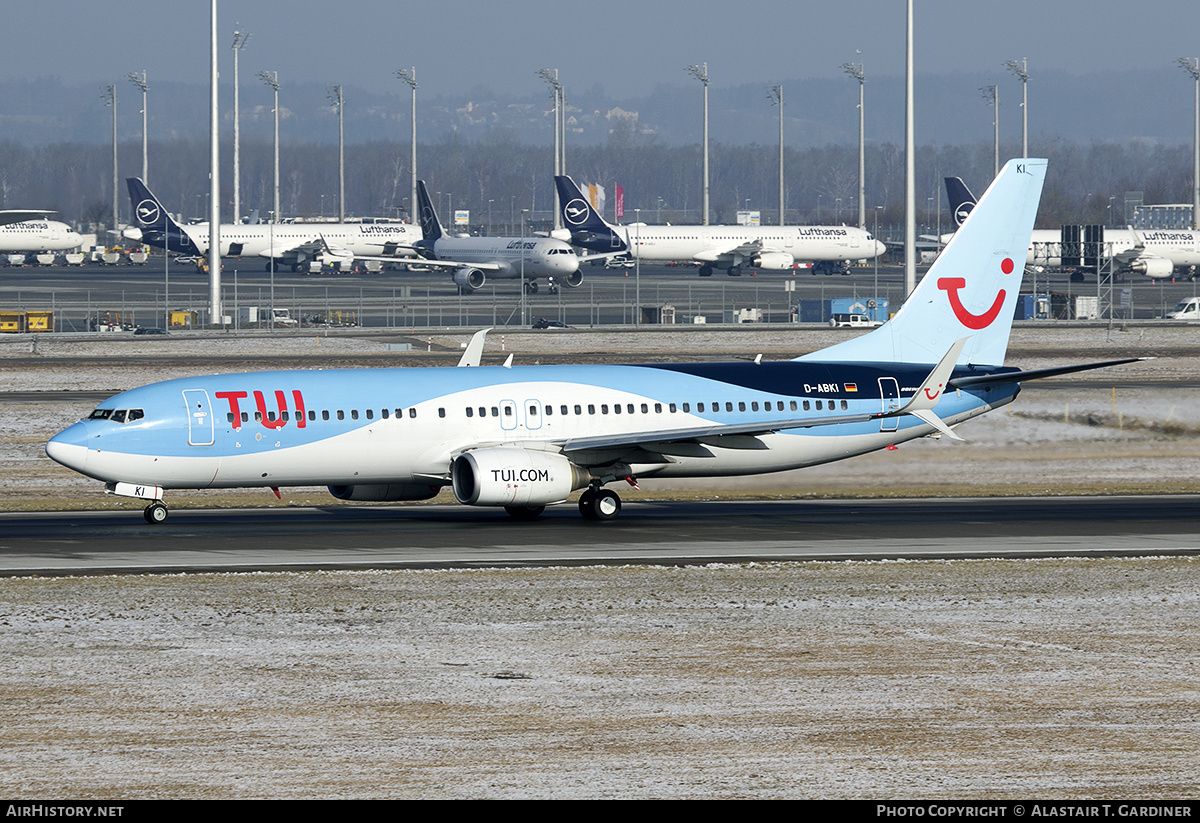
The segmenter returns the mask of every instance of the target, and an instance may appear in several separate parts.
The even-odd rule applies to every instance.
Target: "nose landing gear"
[[[143,515],[146,522],[153,525],[157,525],[166,521],[169,513],[165,504],[161,500],[156,500],[144,509]]]

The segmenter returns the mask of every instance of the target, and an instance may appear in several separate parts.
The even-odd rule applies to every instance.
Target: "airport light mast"
[[[240,109],[239,86],[239,55],[241,50],[247,43],[250,37],[250,33],[242,32],[239,28],[234,31],[232,48],[234,53],[233,72],[234,117],[233,128],[233,191],[234,223],[241,223],[240,180]]]
[[[217,28],[218,18],[217,0],[211,0],[210,24],[210,114],[209,223],[209,243],[208,254],[210,289],[210,323],[224,325],[224,317],[221,301],[220,194],[219,137],[220,114],[219,107],[218,32]]]
[[[119,206],[118,195],[118,163],[117,140],[117,98],[116,84],[105,86],[102,97],[105,101],[105,105],[112,108],[112,159],[113,177],[112,228],[114,232],[118,227],[118,210]]]
[[[768,98],[773,106],[778,106],[779,110],[779,226],[785,226],[784,169],[784,109],[783,86],[781,84],[769,88]]]
[[[148,86],[146,72],[144,69],[140,74],[132,72],[125,76],[140,89],[142,96],[142,179],[145,184],[148,178],[147,96]]]
[[[908,0],[906,12],[905,144],[905,297],[911,294],[916,287],[916,258],[915,183],[915,151],[914,78],[913,64],[914,50],[913,0]]]
[[[328,90],[328,99],[337,107],[339,130],[339,216],[338,223],[345,223],[345,197],[344,174],[344,94],[342,85],[337,85]]]
[[[543,68],[535,72],[551,86],[555,109],[554,132],[554,173],[556,177],[565,173],[564,168],[565,151],[563,144],[565,140],[565,131],[564,127],[565,113],[563,106],[563,87],[558,78],[558,69]],[[561,211],[557,188],[555,185],[554,190],[554,229],[562,228],[561,217]]]
[[[865,130],[864,97],[865,76],[862,62],[858,64],[850,63],[843,64],[841,68],[859,83],[859,100],[858,104],[859,120],[859,136],[858,201],[859,205],[858,214],[858,227],[865,229]]]
[[[1026,59],[1022,57],[1021,61],[1009,60],[1003,65],[1022,81],[1022,112],[1023,116],[1022,135],[1022,157],[1028,157],[1028,121],[1027,98],[1027,83],[1029,78]]]
[[[396,76],[410,86],[412,94],[411,123],[411,194],[409,210],[410,223],[420,223],[415,214],[417,201],[417,167],[416,163],[417,155],[416,128],[416,94],[418,86],[415,76],[415,66],[410,69],[400,69],[395,72]]]
[[[708,96],[709,78],[707,72],[707,62],[697,65],[688,66],[684,69],[703,84],[703,135],[702,142],[703,164],[703,202],[702,225],[709,225],[709,159],[708,118]]]
[[[1194,155],[1193,192],[1193,204],[1192,225],[1194,229],[1200,228],[1200,58],[1193,59],[1180,57],[1176,62],[1193,77],[1196,85],[1195,98]]]
[[[278,99],[279,89],[278,72],[259,71],[257,76],[273,89],[274,97],[273,113],[274,117],[274,158],[273,201],[272,222],[278,222],[280,215],[280,185],[279,162],[279,104]]]
[[[993,107],[994,145],[994,168],[993,179],[998,176],[999,166],[999,138],[998,115],[998,85],[980,87],[980,92],[989,105]],[[952,207],[956,204],[951,204]]]

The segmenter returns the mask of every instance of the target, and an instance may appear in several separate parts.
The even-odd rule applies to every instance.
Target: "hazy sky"
[[[253,82],[257,70],[278,70],[281,80],[352,84],[384,91],[396,90],[395,68],[415,66],[423,94],[459,93],[478,86],[515,94],[545,86],[533,73],[540,67],[558,68],[567,90],[602,86],[615,97],[635,96],[655,86],[697,83],[684,73],[685,65],[707,61],[712,87],[839,74],[842,62],[862,60],[868,76],[903,75],[905,4],[902,0],[750,0],[551,2],[547,0],[455,0],[435,2],[292,0],[225,0],[218,5],[222,73],[232,73],[230,45],[235,24],[252,35],[242,55],[242,83]],[[1063,70],[1078,74],[1167,67],[1178,57],[1200,54],[1200,0],[1150,0],[1137,4],[1107,0],[956,0],[916,0],[916,73],[994,72],[997,82],[1017,83],[1000,65],[1008,59],[1027,57],[1032,83],[1040,71]],[[146,69],[152,89],[156,80],[205,81],[208,69],[209,3],[205,0],[57,0],[51,3],[9,3],[3,13],[4,44],[0,57],[5,79],[57,77],[66,84],[116,82],[129,72]]]

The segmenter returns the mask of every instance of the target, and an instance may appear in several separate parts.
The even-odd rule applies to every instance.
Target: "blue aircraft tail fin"
[[[893,319],[867,334],[796,359],[837,362],[855,361],[937,363],[959,339],[969,338],[956,361],[960,364],[1000,365],[1004,362],[1015,306],[1024,273],[1024,263],[1041,195],[1047,161],[1043,159],[1016,159],[1009,161]]]
[[[970,191],[961,178],[957,177],[944,177],[948,201],[951,207],[953,218],[956,228],[961,226],[974,208],[978,200]]]
[[[557,187],[564,226],[571,234],[570,245],[600,253],[619,252],[628,250],[628,246],[616,230],[595,211],[588,199],[569,176],[555,176],[555,182]]]
[[[445,236],[441,225],[429,196],[424,180],[418,180],[418,214],[424,242],[430,244]]]
[[[160,247],[183,254],[200,255],[200,250],[188,235],[171,217],[167,209],[149,189],[139,177],[127,178],[127,185],[131,201],[134,224],[141,230],[143,241],[150,245]]]

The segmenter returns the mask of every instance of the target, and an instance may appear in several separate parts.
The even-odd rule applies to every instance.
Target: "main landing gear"
[[[622,504],[618,495],[609,489],[597,488],[590,488],[581,495],[579,502],[579,509],[581,514],[585,519],[595,521],[612,521],[620,514]]]
[[[153,525],[157,525],[166,521],[169,512],[166,505],[160,500],[156,500],[146,507],[143,513],[144,518],[146,522]]]
[[[534,294],[538,293],[539,289],[538,283],[534,280],[527,280],[524,284],[524,290],[526,294]]]

